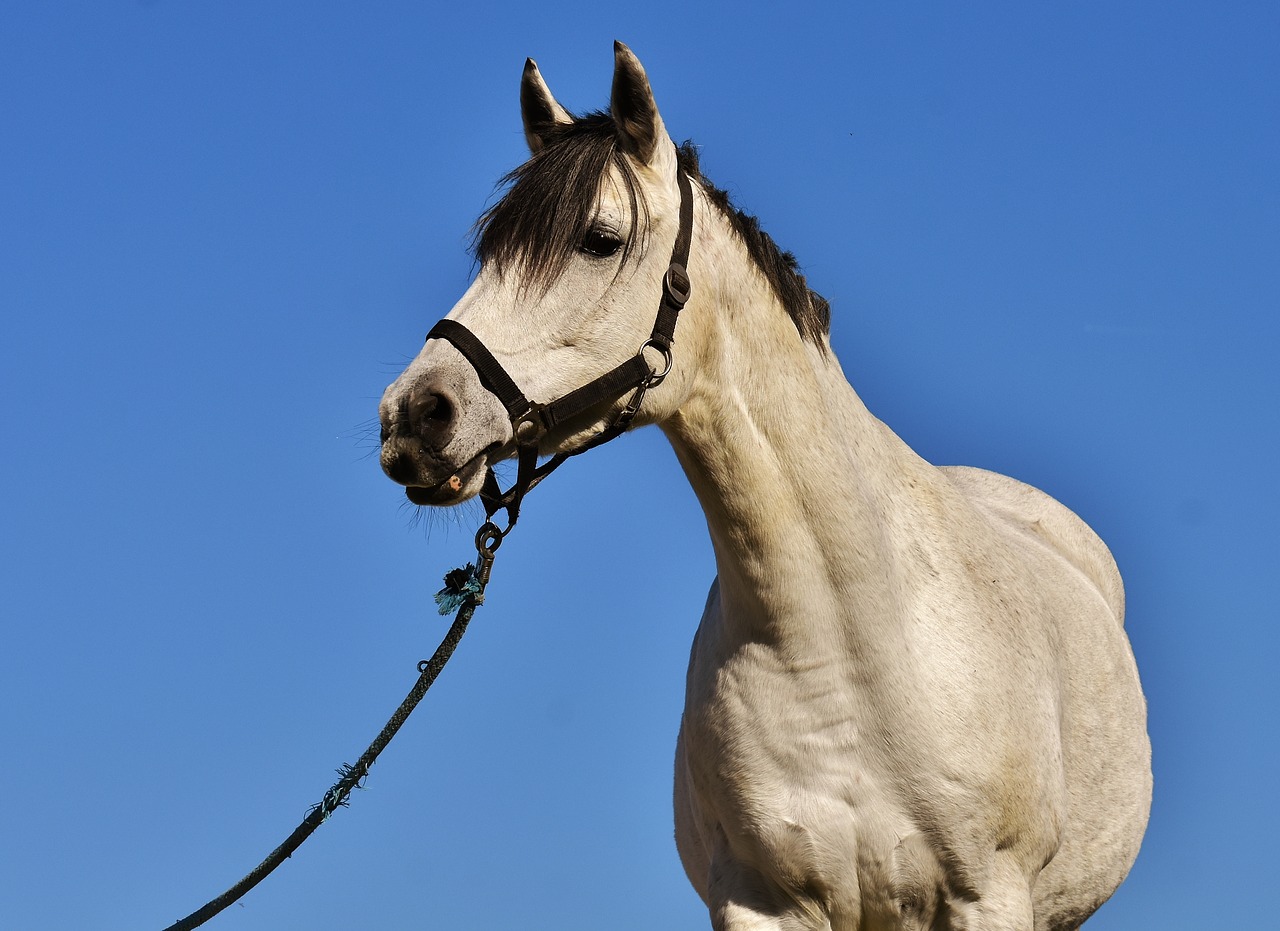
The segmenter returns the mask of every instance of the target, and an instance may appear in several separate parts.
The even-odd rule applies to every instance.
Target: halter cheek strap
[[[663,278],[663,293],[651,334],[632,357],[585,385],[545,405],[529,401],[491,352],[465,325],[447,318],[437,321],[425,339],[443,339],[452,344],[473,366],[482,385],[502,403],[511,421],[519,466],[515,483],[505,492],[500,489],[492,466],[487,469],[481,496],[489,521],[480,532],[488,541],[490,555],[516,522],[524,495],[566,460],[613,439],[627,430],[649,389],[661,383],[671,369],[674,333],[678,318],[692,291],[686,268],[691,244],[693,217],[693,201],[690,181],[683,171],[676,170],[680,194],[679,228],[668,268]],[[633,395],[607,428],[577,449],[557,454],[538,466],[538,445],[547,432],[602,403],[616,400],[630,390]],[[660,372],[652,369],[644,350],[655,349],[663,355],[664,364]],[[506,510],[508,527],[500,530],[491,520],[498,510]]]

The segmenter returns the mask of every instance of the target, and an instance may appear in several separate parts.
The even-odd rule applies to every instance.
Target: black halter
[[[663,294],[652,332],[633,356],[596,379],[550,403],[542,404],[529,401],[485,345],[464,324],[445,318],[435,324],[425,339],[439,338],[450,342],[473,365],[482,385],[502,402],[511,420],[518,461],[517,479],[507,491],[501,491],[493,467],[488,467],[480,496],[489,519],[479,535],[487,538],[490,554],[515,524],[524,495],[567,459],[603,444],[625,432],[638,410],[647,391],[661,383],[673,366],[671,350],[678,317],[692,290],[686,269],[692,236],[693,204],[690,181],[682,170],[676,169],[681,198],[678,231],[668,270],[663,277]],[[616,400],[629,390],[634,394],[608,427],[577,449],[555,455],[539,466],[538,445],[547,432],[603,402]],[[661,371],[654,371],[644,353],[650,347],[661,353],[665,362]],[[506,510],[508,527],[500,530],[491,520],[498,510]]]

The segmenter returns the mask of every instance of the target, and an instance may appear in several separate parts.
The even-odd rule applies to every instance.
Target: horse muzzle
[[[385,398],[380,410],[381,430],[380,464],[389,478],[406,487],[406,497],[415,505],[447,506],[459,503],[480,492],[488,462],[488,448],[462,460],[451,447],[456,434],[458,405],[446,390],[426,381],[419,381],[394,397]]]

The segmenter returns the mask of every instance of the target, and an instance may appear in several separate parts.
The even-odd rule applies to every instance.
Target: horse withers
[[[639,60],[618,43],[609,112],[574,117],[555,100],[532,61],[526,63],[520,99],[531,159],[509,175],[506,194],[478,223],[476,279],[382,400],[382,466],[416,504],[449,505],[498,491],[486,477],[497,460],[572,453],[632,425],[657,424],[669,438],[706,514],[718,570],[693,644],[675,766],[675,838],[686,871],[720,931],[889,928],[1045,931],[1076,928],[1118,888],[1137,854],[1149,812],[1151,780],[1144,700],[1123,623],[1123,587],[1108,549],[1078,517],[1046,494],[1010,478],[973,468],[931,466],[867,411],[845,378],[828,342],[828,304],[808,288],[794,261],[702,175],[693,147],[672,145]],[[638,377],[602,377],[631,366]]]

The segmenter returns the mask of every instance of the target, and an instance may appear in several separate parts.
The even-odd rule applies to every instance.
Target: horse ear
[[[643,164],[651,164],[660,145],[669,139],[657,108],[647,76],[639,60],[625,44],[615,41],[615,70],[612,87],[611,112],[616,125],[620,144],[625,151]]]
[[[556,128],[573,122],[573,117],[556,101],[542,77],[534,60],[530,57],[525,64],[521,83],[520,100],[525,137],[531,154],[536,154],[546,145],[548,135]]]

